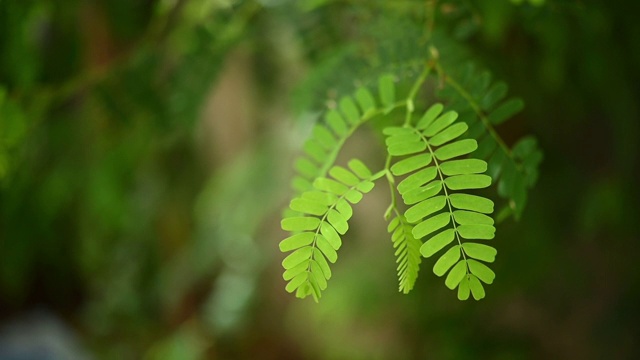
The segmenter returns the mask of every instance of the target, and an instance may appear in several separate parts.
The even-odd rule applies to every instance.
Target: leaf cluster
[[[492,84],[490,73],[477,74],[472,66],[453,76],[434,59],[426,64],[405,97],[399,95],[396,76],[385,74],[378,78],[377,100],[366,87],[359,87],[354,95],[340,98],[336,107],[327,111],[322,122],[316,124],[309,139],[304,144],[304,155],[296,161],[297,174],[292,182],[297,195],[290,203],[281,228],[293,233],[279,244],[281,251],[290,253],[283,262],[286,290],[302,298],[311,295],[318,301],[331,276],[329,264],[335,261],[355,205],[373,186],[373,181],[384,176],[390,185],[391,203],[385,215],[396,259],[399,291],[407,294],[415,285],[423,258],[437,257],[432,269],[436,276],[445,277],[445,286],[456,290],[461,301],[473,296],[476,301],[485,297],[484,284],[492,284],[496,274],[486,265],[495,261],[497,250],[484,242],[495,238],[494,202],[478,192],[494,184],[498,195],[510,201],[496,217],[501,220],[512,213],[519,219],[525,205],[528,189],[534,185],[542,156],[535,139],[528,137],[521,140],[512,148],[507,147],[494,128],[515,115],[524,107],[521,99],[506,99],[507,86],[500,82]],[[333,165],[343,145],[358,127],[376,116],[384,117],[397,108],[404,108],[405,123],[381,128],[387,151],[386,167],[374,175],[359,159],[350,160],[348,168]],[[439,72],[437,97],[447,100],[447,105],[436,103],[427,108],[419,117],[414,116],[416,97],[432,70]]]
[[[402,127],[389,127],[383,130],[389,155],[403,158],[391,167],[392,175],[405,177],[396,187],[408,208],[403,215],[409,224],[413,224],[412,234],[415,239],[427,239],[419,250],[426,259],[447,248],[433,266],[433,272],[438,276],[448,275],[444,284],[451,289],[458,287],[458,297],[462,300],[468,299],[470,290],[476,300],[484,297],[484,290],[478,279],[490,284],[495,276],[487,266],[477,260],[492,262],[497,252],[492,246],[462,240],[492,240],[495,233],[492,218],[487,215],[493,213],[493,201],[480,196],[469,194],[469,190],[482,189],[491,185],[491,178],[484,174],[487,168],[486,161],[470,158],[463,158],[475,151],[478,145],[475,139],[459,139],[468,129],[468,124],[456,121],[458,114],[453,111],[443,112],[443,104],[435,104],[429,108],[414,126],[408,124]]]
[[[528,191],[535,185],[538,177],[538,167],[542,160],[542,153],[539,149],[535,138],[528,136],[520,140],[511,148],[499,136],[495,128],[518,114],[524,107],[524,102],[519,98],[507,98],[508,86],[503,82],[492,82],[491,75],[488,71],[478,72],[473,64],[469,63],[457,70],[442,73],[446,85],[439,90],[438,97],[446,100],[450,109],[460,112],[462,120],[469,125],[468,136],[478,141],[477,157],[488,162],[488,173],[497,184],[498,196],[508,200],[508,204],[500,212],[500,219],[513,213],[517,219],[521,217],[526,204]]]
[[[348,221],[352,216],[353,210],[351,205],[360,202],[364,194],[373,189],[375,177],[363,163],[355,159],[350,161],[347,168],[335,166],[328,172],[332,178],[318,177],[312,185],[314,189],[304,192],[290,202],[290,209],[300,214],[296,216],[286,217],[281,222],[282,229],[295,233],[282,241],[279,246],[282,252],[292,252],[281,262],[285,270],[283,277],[288,283],[285,289],[289,292],[296,291],[296,297],[303,298],[311,294],[317,302],[332,275],[329,263],[336,263],[337,253],[342,244],[341,236],[345,234],[349,228]]]

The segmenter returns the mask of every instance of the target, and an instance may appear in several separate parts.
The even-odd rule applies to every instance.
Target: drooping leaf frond
[[[292,185],[298,194],[313,189],[313,183],[317,178],[325,176],[333,164],[344,143],[360,125],[375,116],[391,111],[395,106],[395,89],[392,75],[383,75],[379,80],[378,90],[379,94],[379,102],[367,87],[361,87],[351,96],[344,96],[338,102],[337,108],[329,110],[325,113],[323,122],[316,124],[309,139],[305,143],[303,147],[305,155],[300,157],[295,164],[297,175],[293,178]]]
[[[495,276],[487,266],[477,260],[492,262],[497,251],[491,246],[463,240],[493,239],[495,232],[492,218],[486,215],[493,213],[493,202],[483,197],[469,194],[468,190],[485,188],[491,185],[491,177],[483,174],[487,168],[486,161],[470,158],[463,158],[477,149],[477,142],[473,139],[459,139],[468,129],[467,123],[457,122],[458,114],[452,110],[442,114],[444,107],[439,103],[429,108],[415,126],[408,124],[403,127],[389,127],[383,130],[389,155],[405,157],[390,168],[394,176],[407,176],[396,186],[406,205],[410,206],[404,214],[407,222],[413,225],[412,234],[415,239],[427,238],[419,250],[423,256],[430,257],[448,247],[435,263],[433,271],[438,277],[447,274],[445,285],[451,289],[458,288],[458,297],[462,300],[468,299],[470,291],[476,300],[484,298],[484,289],[478,278],[489,285]]]
[[[329,172],[331,178],[319,177],[313,183],[313,190],[306,191],[290,201],[290,209],[303,216],[285,217],[281,223],[282,229],[293,234],[280,242],[280,251],[291,253],[281,262],[285,270],[283,277],[287,282],[286,289],[289,293],[296,291],[296,297],[303,298],[312,295],[317,302],[331,277],[330,263],[337,261],[337,251],[342,245],[341,237],[349,229],[348,222],[353,213],[351,205],[359,202],[365,193],[371,191],[374,186],[373,181],[385,173],[374,174],[360,161],[355,159],[348,162],[348,169],[338,166],[332,167]]]
[[[468,136],[478,140],[478,149],[475,154],[478,158],[485,159],[488,163],[488,173],[498,185],[498,193],[501,197],[509,200],[508,207],[503,210],[503,214],[514,213],[516,218],[520,217],[526,204],[528,190],[536,183],[538,175],[538,167],[542,159],[542,152],[538,149],[536,139],[528,137],[521,140],[511,149],[507,146],[497,133],[494,128],[511,118],[523,109],[524,103],[520,98],[507,98],[508,86],[502,82],[491,83],[491,73],[485,71],[479,73],[472,64],[468,64],[457,72],[443,72],[445,85],[438,93],[439,97],[448,100],[450,109],[460,112],[462,120],[469,125]]]
[[[395,252],[399,285],[399,291],[408,294],[413,288],[416,280],[418,276],[421,259],[420,249],[422,242],[414,237],[412,232],[413,226],[407,222],[403,215],[396,215],[389,223],[387,228],[388,232],[392,234],[391,238]]]

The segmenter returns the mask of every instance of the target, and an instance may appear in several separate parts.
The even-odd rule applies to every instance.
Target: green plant
[[[311,135],[304,145],[304,154],[295,163],[297,174],[293,180],[295,195],[282,221],[282,229],[292,233],[280,243],[280,251],[291,252],[283,261],[286,290],[301,298],[311,295],[317,302],[332,275],[329,263],[335,262],[353,212],[352,206],[374,187],[375,181],[386,178],[390,189],[391,204],[385,214],[395,252],[400,292],[407,293],[412,289],[417,278],[422,257],[428,258],[437,254],[433,272],[442,278],[446,273],[445,284],[450,289],[458,289],[458,299],[481,299],[486,295],[482,283],[491,284],[496,274],[485,264],[495,261],[497,250],[483,241],[494,239],[495,224],[512,215],[519,220],[526,203],[527,191],[535,184],[542,155],[534,138],[526,136],[510,149],[494,129],[523,109],[523,102],[519,99],[506,99],[507,85],[501,82],[492,84],[489,72],[478,73],[472,64],[448,70],[436,47],[431,44],[428,58],[422,61],[422,70],[412,83],[395,74],[383,74],[378,78],[377,96],[366,86],[359,87],[353,95],[340,98],[336,106],[326,111],[323,121],[315,125]],[[364,123],[370,124],[385,137],[387,155],[384,168],[374,173],[359,159],[350,160],[346,168],[335,164],[338,155],[347,139]],[[505,201],[493,220],[494,204],[481,189],[492,186]]]

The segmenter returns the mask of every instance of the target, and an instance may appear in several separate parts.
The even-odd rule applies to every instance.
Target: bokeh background
[[[639,187],[640,67],[640,10],[638,2],[561,0],[533,1],[227,0],[0,0],[0,359],[640,359]],[[508,84],[527,104],[524,112],[497,129],[510,145],[526,133],[536,135],[545,154],[540,177],[521,220],[501,223],[494,245],[498,248],[497,277],[484,300],[461,302],[431,273],[428,260],[411,295],[397,293],[393,254],[382,217],[388,198],[384,190],[374,191],[358,207],[328,288],[319,304],[298,300],[284,291],[281,268],[279,216],[290,195],[291,165],[308,130],[328,101],[353,90],[354,80],[366,82],[369,76],[426,51],[413,40],[426,26],[434,13],[433,41],[443,49],[442,61],[472,60]],[[346,151],[375,163],[383,150],[378,139],[365,131],[352,138]]]

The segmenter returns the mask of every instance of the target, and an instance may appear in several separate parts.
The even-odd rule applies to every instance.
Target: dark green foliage
[[[524,108],[523,100],[516,98],[506,98],[508,88],[506,84],[502,82],[491,83],[491,76],[489,72],[478,72],[472,64],[468,64],[460,70],[451,72],[441,70],[442,81],[450,86],[445,86],[438,92],[438,96],[449,101],[449,107],[461,113],[462,117],[469,127],[469,135],[478,140],[477,157],[488,161],[488,172],[498,185],[498,193],[500,197],[508,200],[508,204],[500,211],[501,218],[512,212],[518,220],[522,216],[527,200],[527,192],[534,186],[538,176],[538,167],[542,159],[542,152],[538,149],[536,139],[529,137],[521,140],[510,149],[496,132],[495,127],[503,123],[517,114]]]

